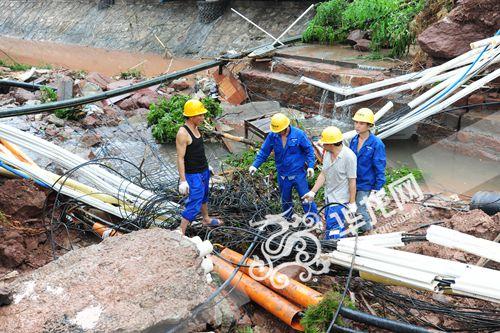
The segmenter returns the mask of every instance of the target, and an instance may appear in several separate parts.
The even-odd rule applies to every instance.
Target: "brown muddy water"
[[[9,56],[17,62],[36,66],[45,65],[59,66],[73,70],[96,71],[110,76],[117,75],[132,68],[140,69],[147,76],[153,76],[187,68],[203,62],[203,60],[179,58],[165,58],[157,54],[147,53],[129,52],[88,47],[77,45],[63,44],[45,41],[37,41],[27,40],[5,37],[0,37],[0,59],[9,61]]]

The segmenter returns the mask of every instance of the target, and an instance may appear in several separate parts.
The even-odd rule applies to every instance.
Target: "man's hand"
[[[257,167],[256,169],[253,165],[249,167],[248,171],[251,176],[252,176],[256,173],[257,169]]]
[[[181,181],[179,185],[179,193],[182,195],[188,195],[189,193],[189,183],[188,185],[187,181]]]
[[[312,202],[314,199],[316,193],[312,191],[310,191],[300,198],[304,200],[304,202]]]
[[[314,175],[314,169],[312,168],[308,168],[307,171],[307,176],[308,178],[312,178]]]
[[[357,207],[356,203],[348,203],[347,206],[348,212],[351,214],[355,214],[357,211]]]

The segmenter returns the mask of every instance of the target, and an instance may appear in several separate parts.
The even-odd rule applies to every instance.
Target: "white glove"
[[[312,168],[308,168],[307,171],[307,176],[308,178],[312,178],[314,175],[314,169]]]
[[[314,199],[316,193],[314,191],[310,191],[300,198],[304,200],[304,202],[312,202]]]
[[[209,172],[212,174],[214,174],[214,170],[212,166],[210,165],[207,167],[209,168]]]
[[[254,175],[256,173],[257,169],[257,167],[256,169],[253,165],[251,166],[250,166],[248,170],[250,175]]]
[[[348,212],[351,214],[355,214],[357,211],[357,207],[356,203],[348,203],[347,206]]]
[[[182,195],[188,195],[189,193],[189,183],[188,185],[187,181],[181,181],[179,185],[179,193]]]

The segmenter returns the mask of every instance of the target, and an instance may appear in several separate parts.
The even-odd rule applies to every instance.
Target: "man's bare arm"
[[[356,178],[348,178],[349,192],[349,203],[355,203],[356,193]]]
[[[178,174],[179,172],[180,181],[186,181],[185,174],[185,169],[184,160],[188,143],[188,133],[182,128],[180,128],[176,136],[176,144],[177,160]]]

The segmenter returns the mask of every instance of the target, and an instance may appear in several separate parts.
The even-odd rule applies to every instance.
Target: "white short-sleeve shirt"
[[[345,146],[343,146],[341,151],[335,160],[331,152],[325,150],[325,154],[323,158],[323,166],[322,171],[325,176],[325,199],[327,204],[329,203],[338,202],[344,204],[349,202],[349,191],[348,178],[356,178],[357,166],[357,161],[356,156],[352,150]]]

